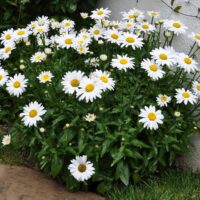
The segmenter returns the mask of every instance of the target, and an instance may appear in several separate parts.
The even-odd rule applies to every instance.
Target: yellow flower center
[[[101,10],[100,10],[96,13],[99,15],[103,15],[105,13]]]
[[[7,137],[5,142],[7,145],[10,144],[10,137]]]
[[[152,112],[151,111],[148,115],[148,119],[151,121],[155,121],[156,119],[156,114]]]
[[[44,74],[46,75],[43,75],[42,79],[43,81],[47,81],[51,79],[50,78],[48,74]]]
[[[15,81],[13,84],[14,89],[15,88],[19,88],[21,85],[22,84],[18,81]]]
[[[197,40],[200,40],[200,34],[196,34],[195,37]]]
[[[70,22],[66,22],[65,25],[67,27],[68,27],[72,24]]]
[[[131,28],[132,26],[132,24],[130,23],[128,23],[126,24],[128,28]]]
[[[79,40],[78,43],[79,45],[83,45],[84,43],[84,41],[83,40]]]
[[[166,54],[162,53],[159,55],[159,58],[162,60],[167,60],[168,58],[168,56]]]
[[[190,96],[191,95],[187,92],[184,92],[183,94],[182,92],[182,96],[185,98],[189,98]]]
[[[5,49],[5,53],[9,53],[11,50],[11,48],[10,47],[6,47]]]
[[[156,15],[157,17],[157,12],[153,12],[155,11],[151,12],[151,16],[155,17]]]
[[[79,163],[78,170],[78,171],[82,173],[86,171],[87,168],[85,164],[81,163],[80,165]]]
[[[6,34],[5,38],[6,40],[10,40],[11,39],[11,35],[10,34]]]
[[[143,24],[142,27],[144,29],[149,29],[149,25],[147,24]]]
[[[167,101],[167,97],[165,96],[161,96],[160,99],[162,102],[166,102]]]
[[[136,40],[132,37],[127,37],[126,40],[128,43],[134,43],[135,41]]]
[[[192,62],[192,60],[191,59],[187,57],[188,58],[184,58],[184,62],[187,64],[191,64]]]
[[[173,25],[175,28],[181,28],[181,24],[177,22],[174,22]]]
[[[120,61],[120,64],[124,65],[128,63],[128,60],[126,58],[122,58]]]
[[[0,76],[0,82],[3,78],[3,75],[1,73]]]
[[[96,31],[95,29],[93,33],[96,35],[99,35],[100,33],[100,32],[97,28]]]
[[[36,61],[42,60],[42,56],[41,55],[37,55],[35,58]]]
[[[120,37],[116,34],[114,33],[110,35],[112,36],[111,37],[114,39],[118,39]]]
[[[38,28],[37,31],[39,33],[43,32],[43,28]]]
[[[130,15],[128,16],[130,19],[134,19],[136,17],[134,15]]]
[[[38,113],[36,109],[31,109],[33,110],[29,111],[29,117],[33,118],[37,116]]]
[[[66,40],[65,38],[65,44],[69,45],[72,44],[73,44],[72,39],[71,38],[67,38]]]
[[[150,65],[149,67],[151,71],[155,72],[158,71],[158,67],[155,65]]]
[[[109,79],[105,76],[103,74],[100,78],[101,81],[105,83],[108,83]]]
[[[17,36],[18,34],[20,36],[25,34],[25,31],[24,30],[20,30],[17,32]]]
[[[199,92],[200,90],[200,85],[197,85],[196,88]]]
[[[74,80],[71,80],[71,86],[74,87],[78,87],[80,85],[80,81],[76,79],[72,79]]]
[[[93,91],[95,87],[94,88],[94,84],[87,84],[85,87],[85,91],[88,92],[92,92]]]
[[[88,39],[88,37],[85,33],[83,36],[84,39]]]

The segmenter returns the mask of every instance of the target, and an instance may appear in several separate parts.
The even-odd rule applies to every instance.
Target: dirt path
[[[84,192],[72,193],[68,192],[64,187],[56,183],[56,182],[42,174],[42,173],[25,167],[19,166],[11,166],[0,164],[0,200],[102,200],[103,198],[95,194],[91,193],[82,193]]]

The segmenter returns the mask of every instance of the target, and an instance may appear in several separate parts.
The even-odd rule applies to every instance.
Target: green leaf
[[[124,156],[123,152],[118,152],[118,153],[114,155],[114,159],[112,163],[111,164],[111,168],[113,166],[121,160]]]
[[[146,148],[151,148],[149,147],[151,146],[147,145],[141,141],[136,139],[135,139],[130,142],[130,143],[135,146],[138,147],[143,148],[141,147]]]
[[[109,140],[105,140],[107,141],[103,142],[102,146],[101,157],[107,152],[109,152],[108,147],[109,149],[109,147],[112,142]]]
[[[178,6],[174,8],[174,11],[178,13],[182,7],[183,6]]]
[[[111,190],[113,185],[112,182],[104,182],[106,181],[102,182],[97,186],[97,192],[101,194],[105,194],[107,192]]]
[[[59,174],[61,170],[63,165],[63,161],[58,157],[57,158],[57,154],[52,160],[51,165],[51,174],[54,178],[55,177]]]
[[[118,163],[117,166],[115,174],[115,176],[118,180],[119,177],[121,181],[127,186],[129,183],[129,175],[130,177],[128,165],[122,161]]]
[[[175,1],[176,0],[171,0],[170,5],[173,6]]]
[[[136,159],[143,159],[143,157],[139,152],[134,150],[127,149],[125,150],[126,156]]]
[[[59,117],[54,120],[53,121],[52,126],[54,126],[59,122],[65,119],[66,117],[64,115],[60,115]]]

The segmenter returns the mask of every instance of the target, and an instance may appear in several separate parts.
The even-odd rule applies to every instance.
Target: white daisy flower
[[[20,74],[15,74],[14,77],[10,77],[6,84],[7,87],[6,88],[10,95],[13,95],[19,97],[25,90],[27,86],[27,81],[29,80],[25,79],[25,76],[19,73]]]
[[[66,19],[62,21],[61,24],[62,27],[69,31],[69,30],[73,29],[75,24],[74,21],[67,19]]]
[[[37,17],[36,21],[39,25],[44,26],[42,25],[47,25],[47,27],[50,23],[50,21],[48,17],[46,16],[40,16],[42,17]]]
[[[120,22],[119,27],[119,29],[125,30],[124,29],[132,32],[135,28],[136,24],[131,20],[127,21],[124,21]]]
[[[152,57],[158,65],[164,65],[171,66],[176,63],[176,54],[175,56],[172,48],[164,48],[166,49],[159,47],[161,48],[157,48],[151,51],[153,52],[150,53]]]
[[[27,25],[27,27],[31,30],[34,28],[38,25],[38,22],[36,21],[31,21],[30,24]]]
[[[61,27],[61,24],[57,21],[53,19],[51,21],[51,27],[53,30],[58,29]]]
[[[91,41],[91,34],[85,30],[83,31],[82,31],[79,33],[77,37],[83,38],[88,45]]]
[[[126,20],[135,20],[139,21],[143,19],[144,17],[144,16],[143,12],[139,10],[134,8],[135,9],[132,9],[127,12],[122,12],[123,19]]]
[[[78,86],[79,87],[81,82],[84,77],[84,76],[83,72],[79,71],[73,71],[71,72],[67,72],[62,79],[62,82],[61,83],[63,87],[63,89],[66,94],[72,94],[78,90]]]
[[[62,48],[66,48],[68,49],[72,47],[72,49],[75,45],[75,38],[76,38],[74,34],[67,34],[67,33],[57,38],[57,41],[58,45]]]
[[[164,117],[161,111],[160,110],[156,110],[156,108],[155,107],[150,105],[149,107],[145,106],[143,110],[142,108],[140,111],[139,117],[142,118],[138,121],[144,124],[144,128],[151,129],[149,130],[154,130],[158,129],[158,124],[163,124],[163,121]]]
[[[127,69],[133,69],[134,67],[134,58],[131,58],[126,55],[121,55],[123,56],[117,55],[117,58],[113,58],[111,64],[112,67],[115,68],[119,68],[117,69],[127,71]]]
[[[111,12],[112,11],[108,10],[108,8],[103,9],[105,8],[100,8],[98,9],[97,9],[93,11],[92,12],[91,16],[90,17],[95,20],[101,20],[109,17]]]
[[[189,36],[190,39],[191,37],[191,39],[199,44],[200,44],[200,34],[192,32]]]
[[[110,42],[113,43],[119,44],[121,37],[121,31],[120,33],[117,29],[111,28],[113,29],[109,29],[105,31],[104,36],[105,39]]]
[[[87,19],[89,15],[87,14],[89,13],[82,13],[84,12],[80,13],[80,14],[83,19]]]
[[[197,96],[196,96],[190,91],[183,88],[181,89],[176,89],[176,93],[175,97],[177,100],[177,102],[178,104],[183,103],[186,105],[189,103],[193,104],[197,102]]]
[[[89,102],[93,102],[97,97],[100,98],[101,98],[102,88],[101,90],[101,85],[96,82],[95,80],[87,78],[83,78],[80,84],[80,89],[79,87],[77,91],[76,92],[77,96],[79,100],[84,100],[88,103]]]
[[[6,60],[5,59],[9,58],[12,52],[12,50],[16,49],[15,48],[15,44],[13,43],[8,43],[4,44],[4,47],[0,49],[0,59]]]
[[[45,53],[43,52],[37,52],[33,55],[32,55],[31,59],[30,59],[32,63],[39,63],[47,59],[45,58],[47,57]]]
[[[110,25],[111,28],[118,29],[120,25],[120,22],[118,21],[110,21],[109,25]]]
[[[18,41],[23,39],[27,39],[31,32],[26,28],[20,28],[14,31],[14,35],[15,41]]]
[[[200,97],[200,83],[196,81],[194,81],[192,85],[192,88],[195,94],[199,97]]]
[[[79,46],[78,46],[75,48],[79,54],[85,54],[89,53],[89,47],[81,45]]]
[[[94,67],[98,67],[99,65],[99,60],[100,62],[99,58],[88,58],[90,59],[86,59],[85,62],[85,63],[90,65]]]
[[[148,11],[147,13],[150,17],[154,18],[158,18],[159,16],[159,12],[155,11],[151,10],[153,11]]]
[[[165,73],[160,66],[158,66],[155,62],[148,59],[146,59],[142,61],[141,66],[148,74],[148,76],[154,80],[158,80],[158,79],[162,78]]]
[[[90,76],[92,78],[97,79],[97,81],[98,81],[101,86],[102,84],[102,90],[104,91],[108,89],[109,90],[114,90],[115,82],[110,76],[110,73],[106,71],[96,70],[95,69],[95,73],[94,71]]]
[[[46,33],[49,31],[49,26],[45,25],[36,25],[33,29],[33,34],[36,35],[38,34],[39,35]]]
[[[8,72],[6,71],[1,67],[0,68],[0,86],[2,86],[7,82],[8,78]]]
[[[11,142],[11,135],[10,134],[8,135],[4,135],[2,141],[3,146],[9,145]]]
[[[102,28],[100,26],[96,25],[92,27],[89,29],[89,31],[92,37],[96,40],[97,40],[103,36],[104,32]]]
[[[121,38],[121,46],[123,47],[127,47],[131,46],[133,49],[140,48],[143,46],[143,42],[142,41],[143,39],[138,37],[138,36],[132,33],[124,33]]]
[[[78,181],[82,182],[87,180],[91,178],[91,177],[95,172],[95,170],[92,163],[89,161],[87,161],[87,156],[83,155],[85,156],[76,156],[76,158],[72,160],[71,159],[71,163],[68,167],[69,170],[72,176]]]
[[[165,28],[170,31],[173,31],[176,35],[183,34],[186,32],[187,28],[183,23],[179,21],[169,20],[164,20],[164,25],[163,23],[164,28]]]
[[[147,22],[143,22],[141,23],[136,27],[141,31],[142,31],[146,33],[147,32],[151,32],[155,31],[155,27]]]
[[[90,41],[91,40],[87,40],[82,36],[78,36],[76,39],[76,46],[88,46],[88,44]]]
[[[171,99],[171,97],[164,94],[163,96],[163,94],[159,94],[156,98],[157,104],[161,107],[167,107],[168,103],[170,103]]]
[[[198,63],[193,59],[187,55],[183,53],[181,53],[177,55],[177,59],[179,67],[183,69],[184,69],[184,71],[188,73],[193,72],[195,72],[198,68]]]
[[[2,44],[11,43],[9,42],[14,42],[14,30],[13,29],[9,29],[5,31],[1,34],[1,35],[0,39]]]
[[[25,126],[29,126],[27,127],[33,126],[37,126],[37,122],[42,120],[41,116],[43,116],[46,112],[46,111],[42,105],[43,104],[39,104],[39,103],[35,101],[33,102],[32,102],[27,105],[23,108],[23,112],[20,114],[22,117],[22,121],[24,122]]]
[[[96,117],[96,115],[89,113],[83,118],[88,122],[92,122],[95,121]]]
[[[39,79],[40,83],[52,82],[51,81],[53,77],[54,77],[52,73],[49,71],[44,71],[42,72],[41,72],[37,78]]]

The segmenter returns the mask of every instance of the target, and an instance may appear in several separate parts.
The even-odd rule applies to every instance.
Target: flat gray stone
[[[20,166],[12,166],[0,164],[0,200],[103,200],[104,198],[93,193],[86,193],[82,192],[72,193],[67,191],[66,188],[60,185],[40,172],[26,167]]]

